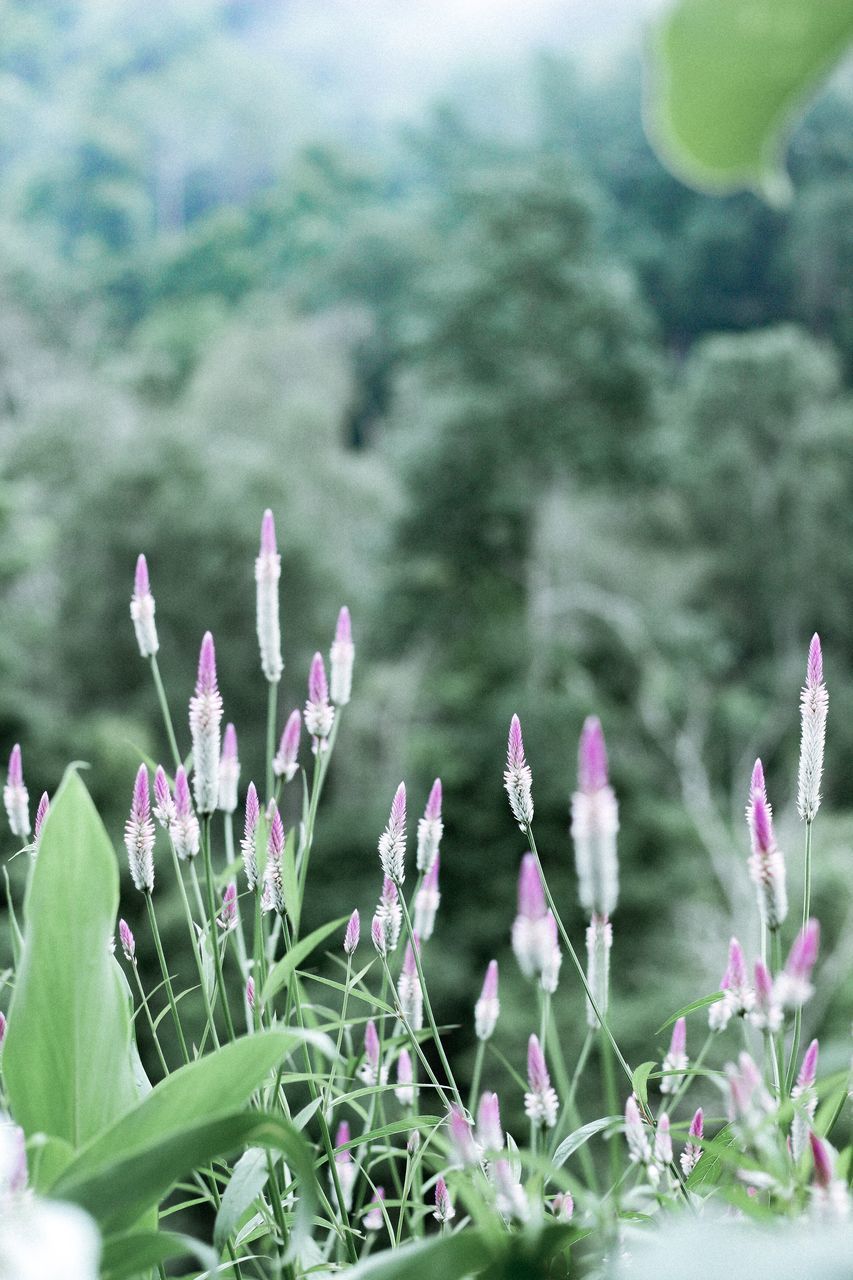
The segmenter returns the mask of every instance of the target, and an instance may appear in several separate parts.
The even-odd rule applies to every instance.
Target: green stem
[[[171,716],[165,691],[160,673],[156,655],[152,655],[150,659],[151,668],[157,694],[175,767],[178,768],[182,762],[175,735]]]
[[[170,1073],[159,1040],[147,998],[142,985],[135,957],[132,962],[132,967],[140,997],[147,1019],[159,1061],[166,1076]]]
[[[227,1030],[229,1039],[233,1041],[236,1037],[223,978],[221,957],[217,932],[215,893],[211,854],[211,816],[206,814],[203,823],[203,852],[208,903],[208,910],[211,944],[218,988],[220,992]]]
[[[811,895],[812,833],[813,820],[806,823],[804,869],[804,888],[802,925],[804,929],[809,919]],[[798,1005],[795,1010],[791,1046],[790,1058],[787,1072],[785,1076],[785,1090],[786,1096],[790,1094],[794,1081],[801,1034],[802,1012],[802,1006]]]
[[[486,1044],[485,1040],[478,1040],[477,1048],[470,1092],[468,1110],[473,1115],[479,1091]]]
[[[273,796],[274,786],[273,760],[275,755],[276,744],[275,740],[278,690],[278,682],[269,681],[268,686],[266,747],[266,792],[267,804]]]
[[[188,897],[179,860],[173,843],[170,838],[170,844],[175,874],[180,890],[193,955],[195,959],[207,1019],[214,1045],[218,1048],[220,1043],[216,1029],[206,981],[190,906]]]
[[[398,884],[399,898],[402,909],[408,937],[414,957],[426,1012],[433,1038],[448,1082],[458,1106],[463,1109],[462,1099],[440,1037],[432,1009],[418,947],[416,943],[408,907],[400,886]]]
[[[145,898],[156,948],[173,1020],[175,1025],[183,1057],[185,1063],[189,1063],[190,1059],[185,1040],[173,992],[171,980],[166,963],[150,892],[145,892]]]

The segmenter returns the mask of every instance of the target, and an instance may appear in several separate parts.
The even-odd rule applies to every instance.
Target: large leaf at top
[[[61,785],[44,826],[25,901],[25,941],[11,1009],[3,1065],[11,1112],[29,1137],[41,1131],[78,1149],[136,1103],[139,1095],[131,1057],[131,1020],[118,968],[109,948],[120,896],[116,853],[78,773],[69,771]]]
[[[780,163],[785,136],[802,105],[853,41],[853,3],[849,0],[679,0],[656,25],[649,42],[647,70],[647,123],[651,139],[667,165],[686,182],[701,189],[722,192],[745,188],[759,189],[770,198],[784,194],[788,186]]]

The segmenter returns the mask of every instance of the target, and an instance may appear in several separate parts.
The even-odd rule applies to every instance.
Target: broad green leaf
[[[67,1182],[93,1175],[113,1162],[118,1154],[124,1159],[149,1151],[157,1144],[180,1134],[197,1123],[233,1113],[245,1104],[294,1045],[307,1037],[305,1032],[294,1031],[265,1031],[222,1046],[215,1053],[184,1066],[158,1083],[148,1096],[96,1138],[81,1152],[59,1180],[56,1191]]]
[[[482,1271],[494,1255],[477,1231],[469,1230],[461,1233],[442,1238],[434,1238],[392,1250],[387,1250],[356,1265],[346,1273],[349,1280],[438,1280],[459,1280]]]
[[[76,1202],[93,1216],[105,1232],[117,1232],[136,1223],[145,1210],[157,1205],[175,1184],[189,1172],[246,1145],[270,1147],[282,1151],[299,1187],[292,1239],[294,1248],[309,1234],[317,1199],[312,1150],[290,1122],[280,1116],[254,1112],[242,1112],[189,1125],[128,1155],[120,1147],[114,1148],[112,1160],[91,1170],[78,1166],[68,1168],[52,1189],[51,1195]]]
[[[723,192],[746,188],[759,189],[772,198],[786,194],[788,184],[780,164],[785,137],[806,100],[845,53],[853,37],[853,4],[848,0],[680,0],[659,20],[650,38],[648,56],[647,123],[651,139],[667,165],[685,181],[701,189]]]
[[[235,1166],[221,1201],[214,1228],[214,1245],[220,1253],[227,1241],[263,1189],[269,1176],[268,1155],[264,1148],[251,1148],[243,1154]]]
[[[576,1150],[580,1148],[594,1136],[608,1127],[621,1122],[622,1116],[606,1116],[589,1123],[576,1130],[565,1138],[556,1149],[552,1161],[553,1168],[560,1168]]]
[[[656,1061],[648,1061],[639,1065],[634,1071],[632,1075],[632,1088],[643,1107],[648,1107],[648,1097],[647,1084],[649,1076],[656,1066]]]
[[[68,772],[55,798],[43,829],[38,857],[33,864],[24,907],[24,945],[4,1049],[4,1074],[11,1111],[29,1136],[42,1132],[78,1149],[136,1103],[139,1095],[131,1057],[131,1022],[124,990],[110,948],[118,908],[119,886],[116,854],[83,782],[76,772]]]
[[[345,926],[350,917],[344,916],[316,930],[305,938],[296,943],[270,971],[263,989],[262,1000],[265,1005],[282,987],[287,986],[295,971],[307,958],[329,935]]]
[[[655,1034],[658,1035],[675,1023],[680,1017],[685,1016],[699,1009],[712,1005],[722,999],[724,994],[721,990],[704,997],[703,997],[684,1006],[675,1013],[663,1024],[658,1028]]]
[[[193,1256],[205,1270],[213,1270],[218,1264],[217,1254],[208,1245],[187,1235],[170,1232],[152,1231],[148,1232],[134,1232],[110,1237],[104,1242],[101,1265],[102,1280],[130,1280],[158,1265],[179,1257]]]

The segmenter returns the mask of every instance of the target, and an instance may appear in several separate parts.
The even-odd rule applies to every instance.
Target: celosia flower
[[[518,1175],[509,1160],[501,1159],[495,1162],[490,1171],[496,1194],[496,1207],[503,1218],[508,1221],[515,1220],[523,1224],[529,1219],[530,1208]]]
[[[526,977],[531,978],[540,974],[549,956],[551,933],[547,920],[548,910],[535,855],[528,853],[522,858],[518,883],[518,912],[512,926],[512,948],[522,972]]]
[[[507,757],[507,766],[504,776],[504,783],[513,816],[523,832],[532,822],[533,817],[532,784],[532,773],[526,762],[520,723],[517,715],[513,715],[509,731]]]
[[[140,553],[136,566],[134,588],[130,606],[130,612],[140,653],[143,658],[153,657],[158,652],[159,646],[155,621],[155,602],[151,592],[146,557]]]
[[[382,892],[376,909],[375,918],[380,921],[384,939],[384,950],[382,954],[393,953],[398,944],[400,936],[402,923],[402,909],[397,888],[394,881],[385,876],[383,880]]]
[[[542,964],[540,974],[540,985],[543,991],[549,994],[554,994],[557,989],[562,959],[562,954],[559,946],[557,925],[553,912],[549,909],[542,924],[542,939],[543,945]]]
[[[760,1030],[774,1033],[781,1027],[783,1019],[783,1011],[776,997],[772,977],[764,962],[757,958],[754,965],[755,1006],[747,1015],[749,1022]]]
[[[435,1187],[435,1210],[433,1214],[434,1219],[443,1224],[452,1220],[455,1216],[455,1210],[447,1186],[443,1177],[439,1176]]]
[[[547,1128],[553,1128],[556,1122],[558,1109],[558,1100],[557,1095],[551,1084],[543,1052],[538,1037],[534,1034],[529,1037],[527,1074],[529,1091],[525,1095],[525,1113],[534,1123],[543,1125]]]
[[[153,815],[161,826],[168,830],[176,815],[175,805],[166,773],[162,765],[158,765],[155,772],[154,789],[155,803],[153,809]]]
[[[686,1017],[681,1017],[675,1022],[672,1033],[670,1047],[663,1060],[662,1067],[663,1074],[660,1085],[660,1092],[665,1095],[676,1093],[683,1081],[688,1062],[688,1057],[686,1051]]]
[[[709,1007],[709,1026],[712,1031],[723,1031],[732,1016],[749,1013],[755,1003],[755,994],[748,980],[743,951],[737,939],[733,937],[730,941],[727,967],[719,986],[723,992],[723,998]]]
[[[474,1015],[475,1025],[475,1034],[479,1040],[484,1041],[490,1039],[494,1032],[500,1012],[498,989],[499,974],[497,960],[491,960],[488,965],[480,997],[476,1003]]]
[[[18,1196],[27,1189],[28,1176],[25,1135],[23,1129],[13,1123],[8,1116],[0,1112],[0,1205],[8,1212],[8,1198]]]
[[[806,682],[801,693],[801,740],[799,764],[797,805],[799,816],[808,822],[812,822],[819,808],[821,799],[820,790],[823,768],[825,736],[828,705],[828,694],[823,679],[823,666],[820,640],[816,633],[811,640],[808,657]]]
[[[184,768],[181,764],[176,771],[175,780],[174,803],[175,813],[169,829],[170,834],[177,856],[182,860],[190,860],[197,856],[200,848],[200,833],[199,822],[192,808],[189,786]]]
[[[820,936],[820,928],[817,920],[812,917],[798,933],[789,953],[783,972],[778,977],[774,986],[775,997],[784,1007],[795,1008],[805,1003],[813,993],[814,989],[811,983],[811,975],[818,956]]]
[[[274,801],[267,846],[267,860],[264,875],[264,892],[262,906],[265,911],[275,910],[279,915],[283,915],[286,909],[284,894],[283,865],[283,855],[285,840],[284,829],[280,813]]]
[[[358,1072],[359,1078],[366,1084],[370,1086],[385,1082],[385,1072],[380,1073],[380,1059],[381,1051],[379,1038],[374,1021],[370,1019],[366,1024],[364,1038],[364,1061]]]
[[[119,933],[120,941],[123,953],[127,961],[133,963],[135,956],[135,939],[131,930],[124,919],[120,919],[119,924]]]
[[[755,1134],[761,1127],[765,1117],[774,1109],[774,1104],[764,1085],[761,1073],[751,1056],[745,1052],[740,1052],[737,1065],[728,1062],[724,1068],[728,1091],[728,1118],[733,1124],[737,1123],[741,1130],[748,1136]]]
[[[664,1167],[673,1160],[673,1149],[668,1115],[664,1112],[659,1115],[655,1132],[654,1151],[654,1159],[659,1166]]]
[[[501,1152],[504,1148],[504,1136],[501,1124],[499,1100],[496,1093],[487,1091],[482,1094],[477,1110],[476,1141],[478,1146],[484,1154],[493,1154]]]
[[[250,782],[248,787],[245,810],[244,833],[241,842],[241,848],[244,867],[248,887],[251,891],[256,888],[258,883],[257,842],[257,833],[260,816],[260,807],[257,793],[254,783]]]
[[[302,717],[299,709],[294,709],[289,716],[281,737],[278,750],[273,760],[273,771],[276,777],[283,777],[285,782],[289,782],[295,775],[298,769],[298,755],[301,732]]]
[[[412,1106],[415,1096],[415,1091],[413,1083],[413,1074],[411,1057],[406,1049],[401,1049],[397,1059],[397,1082],[395,1088],[395,1095],[400,1105],[404,1107]]]
[[[231,814],[236,810],[238,802],[238,789],[240,770],[236,730],[234,724],[229,722],[225,727],[219,769],[219,785],[218,808],[223,812]]]
[[[224,891],[221,910],[218,917],[218,924],[224,931],[229,932],[235,929],[238,923],[237,888],[235,882],[229,882]]]
[[[313,657],[309,674],[308,697],[304,711],[305,727],[312,736],[312,750],[315,755],[327,748],[329,736],[333,726],[335,712],[329,701],[329,694],[324,664],[322,656],[318,651]]]
[[[586,931],[587,967],[587,983],[602,1017],[606,1018],[609,1004],[609,987],[610,955],[612,948],[612,926],[609,921],[594,915]],[[587,1025],[593,1030],[600,1024],[592,1004],[588,998],[586,1002]]]
[[[393,800],[388,823],[379,840],[378,850],[384,875],[399,886],[405,881],[406,826],[406,790],[405,785],[402,781],[398,787]]]
[[[12,834],[25,840],[31,832],[28,792],[23,779],[21,748],[19,744],[15,744],[10,755],[6,784],[4,788],[4,802]]]
[[[363,1225],[366,1231],[377,1231],[382,1228],[384,1221],[382,1206],[385,1199],[385,1194],[383,1186],[376,1186],[373,1200],[363,1218]]]
[[[700,1107],[695,1113],[691,1122],[688,1135],[689,1140],[685,1146],[680,1158],[681,1167],[685,1177],[689,1177],[699,1160],[702,1154],[701,1142],[704,1136],[703,1129],[703,1112]]]
[[[354,910],[351,915],[346,928],[343,946],[346,955],[350,956],[354,953],[358,946],[360,937],[360,918],[358,910]]]
[[[762,919],[769,929],[774,930],[780,927],[786,917],[788,908],[784,859],[777,845],[774,832],[771,807],[767,798],[761,761],[757,760],[754,768],[746,814],[751,837],[752,852],[749,861],[749,872],[757,891],[758,901]]]
[[[442,786],[440,778],[436,778],[430,792],[423,816],[418,822],[416,867],[421,872],[428,872],[437,858],[443,831],[441,812],[442,808]]]
[[[382,920],[378,915],[374,915],[371,925],[371,939],[378,956],[385,957],[387,953],[387,946],[385,928]]]
[[[130,815],[125,826],[125,841],[132,880],[138,890],[148,893],[153,892],[154,878],[153,851],[155,839],[155,829],[150,814],[150,798],[147,768],[144,764],[139,767],[134,787]]]
[[[415,897],[414,912],[414,930],[423,941],[427,941],[431,937],[434,930],[435,919],[441,898],[439,887],[439,860],[438,855],[423,879],[422,883]]]
[[[608,781],[606,748],[600,722],[596,717],[589,717],[584,724],[579,744],[578,789],[572,797],[571,833],[574,845],[580,902],[585,909],[603,918],[611,916],[616,906],[618,897],[618,866],[616,840],[619,827],[617,801]]]
[[[283,668],[281,649],[279,610],[279,582],[281,571],[281,559],[277,549],[274,519],[271,509],[264,512],[262,521],[259,553],[255,563],[256,595],[256,626],[263,674],[270,683],[277,683],[280,679]]]
[[[560,1221],[565,1222],[570,1222],[574,1214],[574,1202],[571,1193],[567,1192],[560,1192],[551,1199],[549,1206],[551,1212],[554,1217]]]
[[[246,983],[246,1000],[250,1010],[254,1010],[256,1001],[256,992],[254,978],[249,976]]]
[[[331,647],[330,656],[331,700],[337,706],[347,705],[351,697],[352,677],[354,661],[354,648],[352,637],[350,613],[347,607],[343,606],[340,610],[337,621],[335,637]]]
[[[41,840],[42,830],[50,808],[50,803],[48,794],[45,790],[40,799],[37,808],[34,826],[34,835],[32,849],[33,854],[37,853]]]
[[[213,813],[217,807],[219,790],[220,728],[223,711],[222,699],[218,689],[214,644],[211,632],[206,632],[202,641],[195,692],[190,701],[189,717],[193,752],[193,785],[197,811],[202,814]]]
[[[850,1215],[850,1195],[845,1181],[834,1176],[834,1156],[828,1143],[810,1130],[809,1136],[814,1166],[813,1183],[811,1189],[811,1209],[815,1217],[825,1221],[845,1221]]]
[[[334,1157],[338,1181],[341,1188],[345,1208],[349,1211],[351,1207],[354,1186],[358,1171],[353,1159],[352,1151],[347,1146],[351,1139],[349,1123],[345,1120],[340,1122],[335,1137],[335,1152]]]
[[[407,943],[403,964],[398,983],[398,997],[402,1015],[408,1027],[415,1031],[421,1030],[423,1023],[423,994],[419,978],[414,950],[411,943]],[[420,949],[419,938],[415,935],[415,946]]]
[[[457,1161],[463,1167],[473,1166],[478,1163],[479,1158],[470,1123],[460,1108],[452,1105],[448,1120],[451,1144]]]
[[[806,1050],[796,1084],[792,1090],[791,1097],[795,1105],[791,1131],[791,1147],[794,1160],[799,1161],[806,1148],[817,1105],[817,1096],[815,1088],[819,1048],[818,1042],[815,1038]]]
[[[636,1097],[632,1094],[628,1097],[625,1107],[625,1133],[631,1162],[647,1166],[652,1163],[652,1153],[647,1128],[640,1115]]]

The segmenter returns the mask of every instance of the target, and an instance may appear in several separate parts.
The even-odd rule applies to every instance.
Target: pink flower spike
[[[785,969],[791,976],[809,980],[818,956],[820,936],[820,927],[817,919],[811,918],[799,932],[790,950]]]
[[[800,1072],[797,1078],[797,1086],[802,1090],[810,1089],[814,1086],[816,1079],[819,1050],[819,1043],[817,1039],[813,1039],[805,1052]]]
[[[671,1038],[670,1052],[673,1056],[684,1054],[686,1049],[686,1017],[682,1016],[675,1022]]]
[[[397,1061],[396,1075],[397,1081],[394,1092],[399,1104],[404,1107],[408,1107],[413,1104],[415,1096],[415,1090],[413,1082],[413,1073],[411,1057],[406,1049],[401,1049]]]
[[[514,714],[511,720],[508,741],[507,761],[509,768],[519,768],[524,766],[525,760],[522,732],[518,715]]]
[[[442,1224],[450,1221],[456,1215],[444,1177],[439,1176],[435,1186],[435,1209],[433,1217]]]
[[[556,1123],[558,1107],[558,1099],[556,1093],[552,1087],[543,1052],[538,1038],[535,1034],[530,1036],[528,1046],[527,1073],[529,1090],[525,1095],[525,1112],[535,1124],[543,1124],[548,1128],[553,1128]]]
[[[743,950],[738,940],[732,937],[729,946],[728,969],[723,981],[723,989],[741,988],[747,985],[747,976],[745,960]]]
[[[284,915],[286,908],[282,861],[285,842],[285,834],[280,812],[274,801],[271,802],[272,812],[267,847],[267,862],[264,873],[265,877],[264,892],[262,904],[265,911],[274,910],[280,915]]]
[[[536,859],[529,851],[522,859],[518,883],[518,914],[530,920],[543,919],[547,914],[547,905]]]
[[[773,986],[771,974],[761,959],[756,959],[754,967],[754,978],[757,1001],[761,1005],[769,1004],[772,997],[772,990]]]
[[[352,643],[352,633],[350,612],[347,606],[342,606],[338,615],[335,634],[335,641],[339,644],[348,645]]]
[[[266,509],[263,514],[260,537],[260,556],[276,556],[278,552],[274,517],[271,509]]]
[[[501,1152],[504,1147],[504,1136],[501,1123],[499,1100],[496,1093],[487,1091],[482,1094],[477,1111],[477,1126],[476,1135],[479,1146],[486,1152]]]
[[[371,939],[377,954],[383,957],[387,954],[387,948],[384,924],[382,920],[378,915],[374,915],[371,925]]]
[[[15,743],[10,754],[8,769],[7,779],[9,787],[21,787],[23,783],[22,756],[20,745]]]
[[[351,915],[346,928],[343,946],[346,955],[351,956],[355,951],[359,945],[360,933],[360,918],[358,910],[354,910]]]
[[[485,1000],[494,1000],[498,998],[499,975],[498,962],[493,959],[488,964],[484,980],[481,994],[481,998]]]
[[[601,724],[597,716],[590,716],[585,720],[580,738],[578,762],[578,784],[579,790],[588,794],[592,794],[608,786],[608,761],[605,741]]]
[[[167,828],[176,815],[176,808],[172,796],[168,778],[162,765],[158,765],[155,773],[154,788],[155,804],[153,812],[155,817],[162,827]]]
[[[249,1009],[254,1010],[256,1001],[256,994],[254,978],[249,975],[246,985],[246,998]]]
[[[129,866],[134,885],[140,891],[148,893],[153,892],[154,878],[153,851],[155,839],[155,830],[150,814],[150,797],[147,767],[142,763],[137,773],[133,791],[130,815],[125,827],[125,844],[128,855]]]
[[[324,661],[321,653],[317,652],[313,657],[309,674],[308,695],[310,701],[318,704],[328,702],[329,696]]]
[[[222,760],[236,761],[238,757],[238,747],[236,730],[234,724],[229,722],[226,726],[224,731],[222,749]]]
[[[382,1206],[385,1199],[385,1192],[382,1186],[377,1185],[375,1188],[375,1195],[370,1207],[363,1217],[363,1225],[366,1230],[372,1231],[376,1231],[382,1228],[384,1221]]]
[[[34,840],[36,847],[39,844],[43,826],[49,812],[50,804],[48,793],[44,792],[41,797],[37,808],[34,827]]]
[[[22,839],[26,839],[30,835],[29,798],[23,777],[21,749],[19,744],[15,744],[10,755],[6,785],[4,786],[3,798],[12,834]]]
[[[378,850],[384,876],[400,886],[405,878],[406,824],[406,792],[405,783],[401,782],[396,790],[390,811],[389,821],[379,840]]]
[[[528,1040],[528,1064],[527,1069],[528,1081],[532,1090],[540,1091],[550,1086],[550,1080],[541,1046],[537,1036],[533,1033]]]
[[[6,1017],[4,1013],[0,1010],[0,1047],[1,1049],[5,1039],[8,1025]]]
[[[244,831],[246,835],[253,834],[256,832],[260,816],[260,806],[256,788],[254,783],[250,782],[247,790],[247,794],[245,810],[245,820]]]
[[[146,557],[144,554],[140,553],[137,560],[135,572],[134,587],[134,594],[140,599],[150,594],[150,586],[149,575]]]
[[[345,1148],[350,1141],[351,1136],[349,1123],[344,1119],[338,1126],[335,1137],[335,1159],[336,1163],[347,1163],[353,1160],[352,1151],[348,1149],[340,1150],[340,1148]]]
[[[222,906],[217,922],[224,931],[229,932],[236,928],[238,923],[237,890],[235,882],[229,882],[223,893]]]
[[[135,940],[132,932],[124,919],[121,919],[119,923],[119,933],[120,941],[123,953],[128,962],[133,962],[135,955]]]
[[[237,736],[234,724],[229,722],[224,731],[218,781],[219,788],[218,807],[224,813],[233,814],[237,808],[240,771]]]
[[[831,1184],[833,1177],[833,1169],[832,1162],[827,1145],[811,1130],[809,1136],[814,1165],[814,1180],[817,1186],[826,1190]]]
[[[430,791],[424,814],[424,818],[429,821],[434,821],[441,818],[442,808],[442,784],[440,778],[436,778]]]
[[[517,715],[513,715],[508,736],[507,765],[504,775],[504,783],[513,816],[521,831],[525,831],[532,824],[534,810],[532,798],[532,773],[526,762],[520,723]]]
[[[185,818],[192,810],[189,787],[186,773],[184,767],[179,765],[175,777],[174,800],[175,811],[178,818]]]
[[[295,775],[298,769],[297,761],[300,742],[302,719],[301,713],[297,708],[290,713],[281,737],[278,749],[273,761],[273,770],[276,777],[283,777],[286,782],[290,781]]]
[[[197,696],[209,695],[218,692],[215,650],[212,633],[208,630],[203,637],[200,652],[197,676],[196,691]]]
[[[807,664],[807,687],[813,690],[823,683],[823,664],[821,644],[819,636],[815,632],[810,643]]]
[[[371,1018],[367,1023],[365,1028],[364,1045],[366,1063],[374,1074],[374,1083],[378,1073],[381,1049],[377,1030],[374,1022]]]
[[[755,762],[751,778],[750,789],[750,797],[757,793],[766,798],[766,785],[762,762],[759,757]]]
[[[450,1110],[449,1119],[450,1138],[457,1160],[463,1167],[478,1164],[478,1156],[470,1124],[460,1108],[452,1106]]]
[[[689,1137],[701,1140],[703,1139],[703,1112],[702,1108],[698,1108],[694,1115],[689,1128]]]
[[[407,943],[402,970],[405,975],[410,978],[417,978],[417,966],[414,952],[411,943]],[[415,935],[415,944],[419,947],[419,940],[417,935]]]

